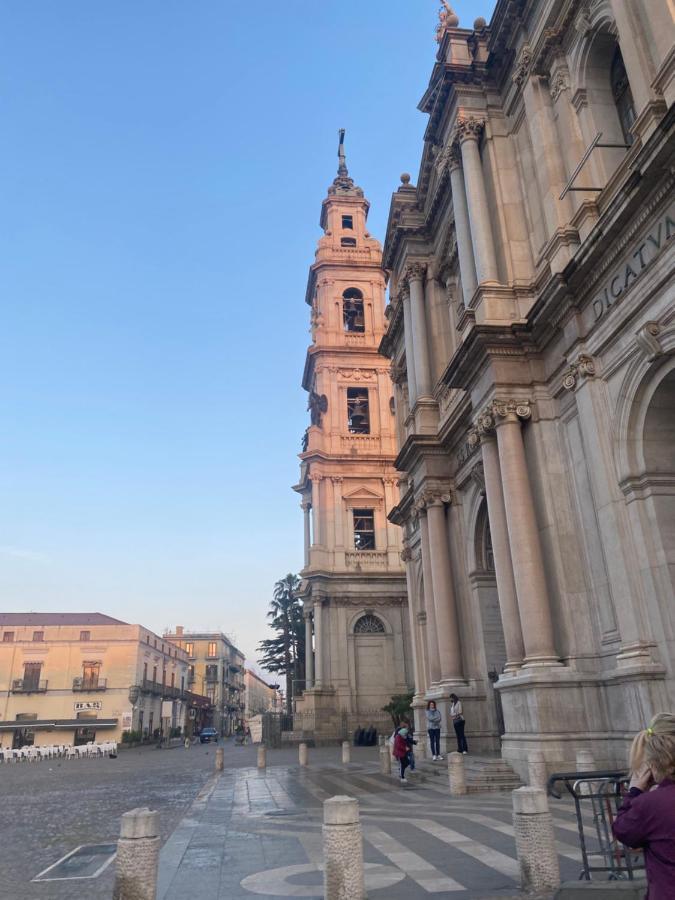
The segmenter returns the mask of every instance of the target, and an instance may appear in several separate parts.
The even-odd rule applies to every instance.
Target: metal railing
[[[16,679],[12,681],[12,693],[38,693],[46,692],[48,687],[48,680]]]
[[[90,678],[76,677],[73,681],[72,690],[75,692],[88,692],[105,691],[107,688],[107,678]]]
[[[143,679],[140,685],[141,690],[145,692],[157,695],[160,695],[166,698],[180,698],[182,694],[180,687],[172,686],[164,684],[147,679]]]

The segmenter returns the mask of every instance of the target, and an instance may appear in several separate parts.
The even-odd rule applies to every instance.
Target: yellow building
[[[245,715],[247,719],[253,716],[280,708],[279,695],[277,686],[270,685],[250,669],[245,669],[244,677],[245,689]]]
[[[129,624],[99,613],[1,613],[0,621],[0,746],[7,748],[27,745],[75,744],[104,739],[121,740],[123,731],[134,730],[150,736],[159,728],[166,735],[170,728],[185,725],[188,660],[185,652],[142,626]]]
[[[207,697],[213,706],[212,726],[224,735],[232,734],[238,723],[244,718],[244,671],[245,655],[221,632],[185,632],[183,626],[176,626],[175,633],[164,633],[164,639],[180,648],[187,654],[189,667],[187,684],[189,689]]]

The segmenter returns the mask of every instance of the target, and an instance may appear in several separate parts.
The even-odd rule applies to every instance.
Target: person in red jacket
[[[405,776],[405,770],[408,766],[410,762],[409,751],[409,746],[407,741],[408,729],[405,725],[397,729],[394,740],[393,755],[399,762],[400,766],[400,779],[401,783],[407,783]]]
[[[629,790],[613,824],[614,837],[630,848],[644,848],[649,900],[675,900],[675,715],[660,713],[653,718],[649,726],[638,734],[633,742],[630,757],[631,777]]]

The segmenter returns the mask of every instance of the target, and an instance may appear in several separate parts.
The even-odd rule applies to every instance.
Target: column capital
[[[407,280],[402,280],[399,284],[398,296],[404,304],[410,300],[410,294],[409,285]]]
[[[400,558],[404,563],[412,561],[414,557],[412,550],[408,547],[404,547],[400,554]]]
[[[405,366],[392,364],[390,368],[390,377],[393,384],[399,385],[407,380],[407,374]]]
[[[436,490],[431,489],[424,492],[419,499],[416,506],[420,505],[426,511],[429,507],[450,505],[452,502],[452,497],[449,491],[444,491],[440,489]]]
[[[306,620],[311,620],[312,616],[312,609],[310,608],[307,608],[303,609],[303,618]]]
[[[304,512],[308,512],[311,508],[311,502],[309,501],[302,501],[300,505],[302,509]]]
[[[507,422],[516,422],[529,419],[532,413],[530,399],[496,399],[489,405],[489,410],[494,419],[494,423],[496,427]]]
[[[455,127],[455,139],[460,145],[467,141],[473,141],[478,142],[482,134],[485,127],[485,120],[472,116],[458,118]]]
[[[342,484],[344,480],[343,476],[338,476],[332,475],[334,476],[330,476],[330,481],[331,479],[332,483],[337,485]]]
[[[594,358],[588,355],[580,354],[574,362],[571,362],[570,367],[563,375],[562,386],[567,390],[575,390],[579,377],[593,377],[596,373],[596,368]]]
[[[320,474],[311,474],[308,476],[308,480],[314,483],[314,482],[319,483],[324,479],[324,475]]]
[[[423,281],[425,277],[427,267],[426,264],[420,261],[415,261],[407,264],[405,270],[405,278],[409,285],[412,281]]]
[[[440,175],[446,170],[451,171],[456,168],[461,168],[461,152],[457,142],[451,141],[442,149],[436,160],[435,165]]]

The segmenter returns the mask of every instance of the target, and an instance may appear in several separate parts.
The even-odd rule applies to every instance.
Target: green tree
[[[412,701],[414,695],[412,691],[406,694],[398,695],[393,696],[389,704],[382,708],[384,712],[389,713],[396,729],[400,724],[401,720],[405,718],[413,721]]]
[[[257,661],[267,671],[284,675],[286,680],[286,712],[291,715],[295,681],[301,681],[304,677],[304,632],[303,607],[297,596],[301,580],[299,576],[291,573],[275,583],[273,597],[267,615],[271,629],[276,633],[275,637],[261,641],[257,647],[261,655]]]

